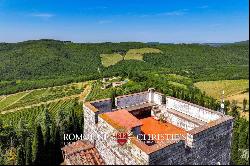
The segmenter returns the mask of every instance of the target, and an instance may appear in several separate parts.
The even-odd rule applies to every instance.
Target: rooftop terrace
[[[85,103],[85,106],[112,126],[113,128],[118,130],[123,128],[127,131],[137,128],[136,132],[133,132],[134,136],[130,138],[131,142],[147,153],[151,153],[155,151],[177,142],[160,142],[155,140],[154,144],[147,144],[144,142],[137,139],[138,134],[161,134],[190,135],[195,135],[217,125],[232,119],[232,117],[223,114],[219,112],[215,111],[178,99],[171,97],[166,97],[164,102],[164,95],[156,92],[146,91],[148,92],[142,92],[129,95],[120,96],[115,99],[117,109],[112,109],[112,102],[110,98]],[[161,117],[164,117],[162,122]]]

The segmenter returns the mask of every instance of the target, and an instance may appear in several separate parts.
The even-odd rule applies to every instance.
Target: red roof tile
[[[113,112],[109,112],[101,114],[100,117],[102,118],[112,126],[117,129],[122,128],[129,130],[135,127],[143,125],[142,124],[142,122],[131,114],[126,110],[125,109],[121,109]]]
[[[99,153],[95,147],[89,142],[85,140],[79,140],[62,148],[62,150],[64,153],[64,158],[69,161],[71,165],[103,165],[105,164]]]

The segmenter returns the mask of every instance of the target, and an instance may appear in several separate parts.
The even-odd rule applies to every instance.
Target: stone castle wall
[[[148,154],[133,144],[128,143],[123,146],[118,145],[114,136],[117,131],[97,114],[104,112],[112,111],[111,106],[111,100],[105,100],[101,102],[94,103],[93,105],[101,111],[94,112],[87,107],[84,106],[84,136],[90,135],[94,133],[95,136],[87,139],[91,141],[96,147],[107,164],[117,165],[132,164],[140,165],[141,164],[191,164],[229,164],[231,144],[233,120],[229,120],[214,126],[209,127],[198,132],[194,132],[196,129],[201,127],[193,122],[175,115],[168,111],[168,109],[173,109],[184,114],[194,117],[204,122],[208,125],[210,121],[215,121],[222,115],[209,111],[202,107],[198,107],[194,105],[183,102],[173,98],[167,97],[166,100],[166,105],[162,105],[159,107],[164,107],[161,111],[168,121],[173,124],[186,130],[187,132],[187,139],[168,146],[152,153]],[[117,98],[116,101],[118,107],[123,107],[149,101],[161,104],[163,103],[163,97],[158,93],[153,93],[144,92],[131,95],[127,95]],[[97,139],[103,138],[106,133],[107,138],[99,140]]]
[[[207,122],[215,120],[221,117],[219,115],[212,112],[207,109],[200,107],[199,107],[196,105],[182,101],[181,100],[168,97],[166,99],[166,108],[171,109],[173,109],[182,113],[186,114],[190,116],[198,119],[202,121]]]
[[[165,148],[153,153],[149,155],[149,164],[180,165],[229,165],[230,159],[230,154],[232,134],[232,119],[224,123],[217,126],[212,127],[200,133],[194,135],[188,134],[187,141],[181,141],[175,144],[170,145]]]
[[[112,103],[111,99],[107,99],[105,100],[104,100],[97,102],[92,103],[93,107],[94,106],[99,110],[101,111],[98,113],[110,112],[112,109]]]
[[[162,94],[155,92],[153,94],[153,101],[155,104],[162,105],[163,101],[163,97]]]
[[[193,135],[189,135],[187,142],[187,143],[191,148],[191,150],[190,155],[187,155],[186,163],[195,164],[208,164],[213,165],[215,164],[228,165],[230,161],[231,144],[233,125],[233,121],[232,119],[212,127],[200,132]]]
[[[143,92],[134,94],[130,95],[126,95],[122,96],[116,98],[117,107],[120,108],[125,108],[126,106],[130,106],[146,102],[148,102],[148,92]]]
[[[115,129],[104,120],[100,117],[98,117],[98,123],[96,124],[92,123],[95,118],[92,118],[96,115],[90,110],[88,108],[84,107],[84,137],[89,140],[92,144],[94,144],[97,149],[107,165],[116,165],[114,164],[121,165],[127,164],[134,165],[138,165],[147,164],[148,162],[148,158],[147,154],[134,145],[128,143],[122,146],[117,143],[116,140],[115,135],[117,132]],[[95,135],[90,137],[89,136],[89,135]]]
[[[167,122],[168,122],[187,131],[194,129],[196,127],[198,127],[198,125],[190,121],[184,119],[168,112],[167,110],[163,110],[162,113],[163,111],[163,116],[166,118]]]

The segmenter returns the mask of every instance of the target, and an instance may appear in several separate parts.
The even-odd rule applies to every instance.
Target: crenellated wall
[[[116,98],[117,107],[120,108],[125,108],[126,106],[130,106],[146,102],[148,102],[148,92],[140,92],[142,93],[137,93],[129,95],[120,96]]]
[[[184,119],[180,117],[175,115],[176,114],[171,114],[171,113],[167,111],[163,111],[163,114],[167,121],[168,122],[187,131],[194,129],[196,127],[198,127],[198,125],[190,121]]]
[[[162,103],[163,101],[163,97],[165,97],[161,94],[156,92],[154,92],[153,97],[153,103],[160,105],[164,104]]]
[[[205,122],[209,122],[220,118],[220,117],[219,113],[215,113],[203,107],[198,106],[194,104],[190,103],[177,99],[171,97],[167,97],[166,100],[166,108],[171,109],[173,109],[180,112],[195,118]]]
[[[109,112],[112,110],[112,103],[111,99],[107,99],[98,101],[90,103],[100,111],[100,113]]]

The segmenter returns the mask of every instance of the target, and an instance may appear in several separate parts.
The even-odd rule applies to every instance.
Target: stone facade
[[[105,112],[117,111],[111,109],[111,99],[106,99],[83,104],[84,114],[84,136],[96,147],[106,164],[116,165],[131,164],[141,165],[150,164],[166,164],[164,165],[177,164],[196,164],[194,165],[203,164],[207,165],[214,164],[229,164],[233,122],[233,118],[203,107],[171,97],[164,98],[162,94],[155,92],[151,89],[150,91],[117,97],[116,102],[118,108],[129,108],[135,105],[138,105],[149,102],[158,107],[159,112],[156,116],[163,115],[168,122],[185,130],[187,134],[186,139],[177,142],[165,144],[157,147],[157,145],[149,146],[137,140],[135,135],[132,134],[127,144],[120,146],[116,141],[115,135],[118,131],[116,127],[112,126],[101,114]],[[136,128],[132,130],[138,132],[141,130]],[[90,138],[89,135],[95,135]]]

